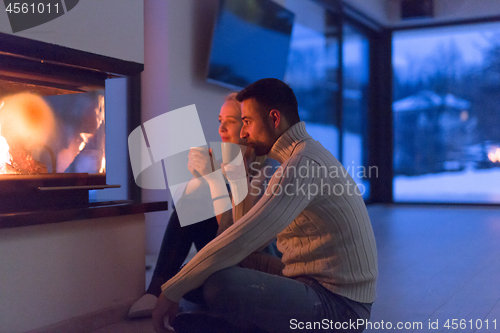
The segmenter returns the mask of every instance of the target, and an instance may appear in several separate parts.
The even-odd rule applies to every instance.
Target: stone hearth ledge
[[[168,201],[148,202],[137,202],[125,200],[119,201],[95,202],[84,206],[55,208],[44,210],[37,210],[7,213],[0,213],[0,229],[53,223],[66,222],[76,220],[81,220],[108,217],[163,211],[168,209]]]

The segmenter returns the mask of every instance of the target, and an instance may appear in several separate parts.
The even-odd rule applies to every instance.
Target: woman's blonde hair
[[[241,113],[241,103],[238,101],[237,101],[236,97],[238,93],[237,92],[233,92],[226,95],[225,100],[225,102],[233,102],[240,113]]]

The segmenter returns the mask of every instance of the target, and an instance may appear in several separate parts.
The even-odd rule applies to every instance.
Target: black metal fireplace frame
[[[65,71],[71,71],[69,78],[76,78],[75,74],[82,73],[87,73],[84,75],[92,75],[88,72],[94,72],[95,75],[103,79],[115,76],[135,76],[142,72],[144,68],[143,64],[123,60],[78,50],[8,34],[0,33],[0,59],[2,62],[10,58],[30,60],[34,62],[41,62],[42,63],[29,68],[34,71],[40,71],[40,73],[57,74],[52,72],[53,69]]]
[[[106,79],[120,77],[130,78],[127,105],[134,108],[140,107],[140,74],[144,68],[143,64],[122,60],[43,42],[33,40],[8,34],[0,33],[0,79],[23,83],[27,83],[57,89],[79,92],[89,91],[97,87],[104,88]],[[62,174],[60,175],[48,175],[0,177],[0,213],[18,212],[25,210],[71,207],[88,205],[88,189],[97,188],[107,185],[105,175],[84,175],[78,174],[72,175]],[[129,128],[136,126],[137,118],[132,116],[129,109],[125,115],[129,120]],[[129,193],[130,199],[138,200],[138,192]]]

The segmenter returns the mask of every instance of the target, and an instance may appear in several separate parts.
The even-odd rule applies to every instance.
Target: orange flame
[[[494,163],[500,162],[500,148],[496,148],[496,150],[492,151],[489,152],[488,155],[489,160],[493,162]]]
[[[1,137],[1,124],[0,127],[0,173],[4,173],[2,172],[1,172],[5,165],[6,164],[12,165],[11,164],[11,156],[9,152],[10,147],[9,146],[6,140],[2,135]]]
[[[103,95],[99,95],[99,102],[98,106],[95,110],[96,114],[97,127],[98,129],[101,125],[101,124],[105,122],[105,112],[104,97]],[[104,152],[103,150],[103,156],[101,162],[101,166],[99,172],[100,173],[105,173],[106,167],[106,162]]]
[[[83,141],[81,143],[79,147],[79,151],[83,150],[88,142],[90,137],[92,137],[92,134],[90,133],[80,133],[80,135]]]
[[[45,100],[40,96],[29,93],[20,93],[6,97],[2,103],[0,110],[0,122],[6,127],[5,131],[5,136],[9,138],[10,142],[14,142],[28,148],[38,146],[43,146],[48,142],[55,131],[56,125],[55,117],[51,108]]]
[[[106,161],[104,155],[101,162],[101,167],[99,171],[99,173],[105,173],[106,167]]]
[[[97,127],[98,129],[105,120],[104,105],[104,96],[100,95],[99,96],[99,101],[98,106],[95,110],[96,115]]]

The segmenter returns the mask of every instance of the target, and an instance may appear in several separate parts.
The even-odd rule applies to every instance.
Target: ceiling
[[[427,18],[401,19],[401,0],[341,0],[345,3],[356,9],[372,19],[384,27],[393,28],[401,28],[415,26],[445,23],[450,22],[478,20],[490,21],[497,18],[500,22],[500,0],[433,0],[433,17]]]

